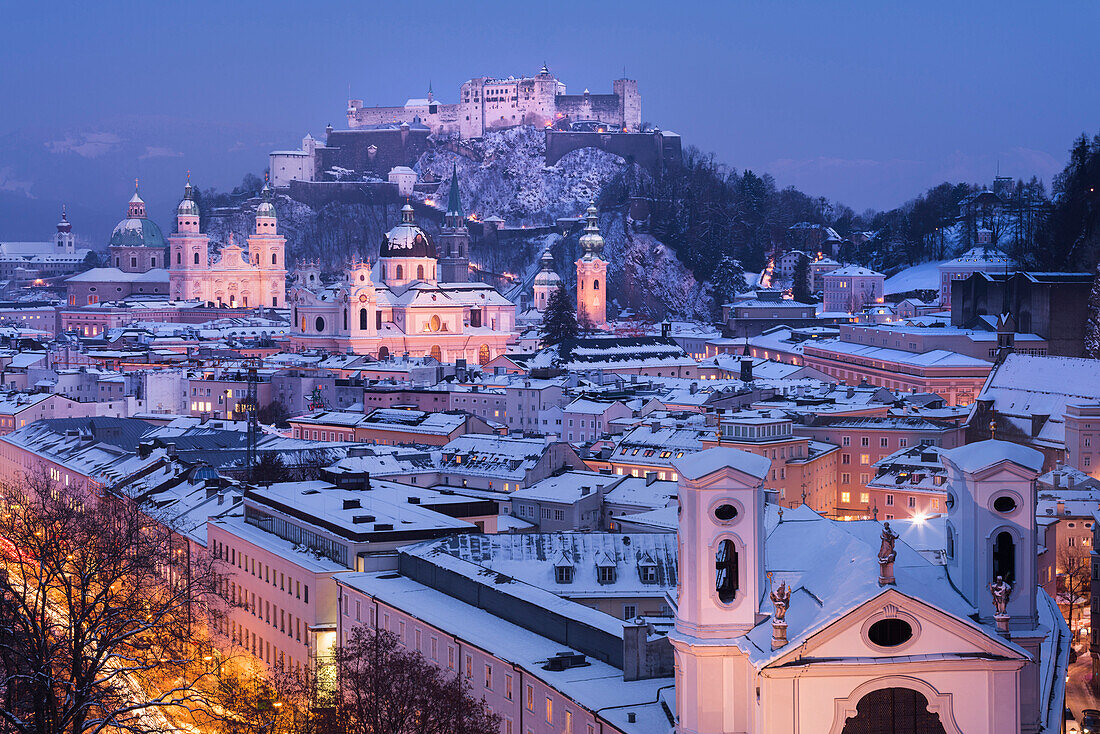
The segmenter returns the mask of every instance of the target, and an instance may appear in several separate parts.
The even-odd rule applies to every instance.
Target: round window
[[[737,510],[732,504],[722,504],[713,511],[716,518],[722,521],[729,521],[734,519],[738,515]]]
[[[1010,496],[1004,496],[998,497],[993,501],[993,506],[996,511],[1002,513],[1009,513],[1016,509],[1017,505],[1015,500]]]
[[[315,323],[316,331],[319,333],[324,331],[325,325],[325,320],[321,317],[317,317]]]
[[[892,647],[900,645],[912,638],[913,633],[912,628],[908,622],[894,618],[880,620],[871,625],[867,633],[871,643],[881,647]]]

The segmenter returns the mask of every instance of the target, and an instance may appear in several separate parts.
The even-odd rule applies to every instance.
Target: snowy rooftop
[[[514,491],[510,496],[513,501],[524,500],[572,504],[585,497],[592,496],[598,490],[615,485],[624,478],[620,476],[589,471],[568,471],[561,474],[545,478],[528,487]]]

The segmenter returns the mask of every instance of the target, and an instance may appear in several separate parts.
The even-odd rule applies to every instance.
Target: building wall
[[[1065,424],[1065,463],[1100,480],[1100,404],[1085,404],[1083,405],[1068,405],[1064,416]]]

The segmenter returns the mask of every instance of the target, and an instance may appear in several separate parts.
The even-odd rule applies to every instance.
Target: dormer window
[[[597,574],[598,582],[602,584],[611,584],[615,582],[616,575],[614,566],[602,566],[597,568]]]
[[[555,568],[555,575],[556,583],[561,584],[571,584],[573,581],[573,574],[574,570],[572,566],[559,566]]]
[[[647,584],[653,584],[657,582],[657,569],[655,564],[651,563],[646,563],[639,566],[639,576],[642,583]]]

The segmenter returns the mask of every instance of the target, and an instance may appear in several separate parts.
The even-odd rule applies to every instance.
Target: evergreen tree
[[[566,360],[571,353],[578,337],[578,324],[572,301],[562,285],[549,296],[540,327],[540,333],[544,346],[557,346],[560,360]]]
[[[748,289],[745,279],[745,274],[740,261],[733,257],[727,255],[722,258],[715,270],[711,279],[714,285],[715,296],[719,304],[727,303],[733,300],[737,294]]]
[[[803,303],[810,303],[812,298],[810,288],[810,267],[808,258],[799,258],[794,269],[793,278],[792,296],[795,301]]]
[[[1098,265],[1087,307],[1087,318],[1085,327],[1084,350],[1086,356],[1096,359],[1100,359],[1100,267]]]

